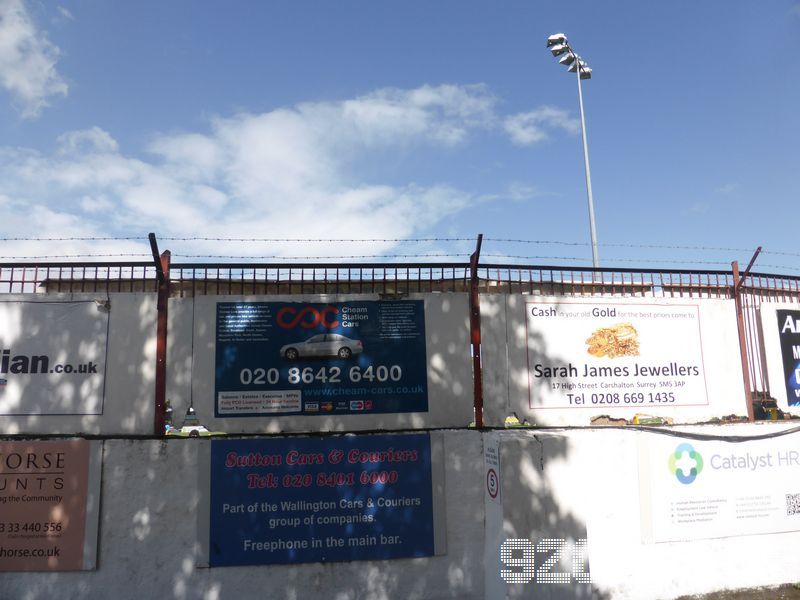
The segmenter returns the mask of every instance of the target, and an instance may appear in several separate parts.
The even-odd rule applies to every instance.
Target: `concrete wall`
[[[281,297],[275,296],[206,296],[172,299],[169,306],[168,383],[167,395],[174,409],[176,424],[180,424],[188,406],[192,401],[199,418],[210,430],[230,433],[385,430],[406,428],[465,427],[473,418],[473,398],[468,309],[468,295],[458,293],[411,295],[403,299],[424,300],[428,369],[428,412],[338,416],[320,415],[214,418],[216,302],[287,302],[339,302],[351,300],[380,300],[378,295]]]
[[[665,435],[626,429],[588,429],[559,432],[511,431],[499,433],[502,507],[501,533],[487,528],[486,598],[594,598],[633,599],[659,597],[668,598],[734,588],[774,585],[796,581],[800,568],[800,555],[795,551],[800,543],[800,531],[662,543],[644,542],[637,449],[643,437]],[[588,538],[588,561],[592,584],[506,584],[500,576],[499,545],[508,538],[522,538],[534,541],[550,538],[572,540]],[[727,437],[760,435],[787,430],[788,424],[683,427],[682,431]],[[756,492],[746,488],[718,491],[719,495]],[[800,432],[794,432],[789,443],[800,448]],[[569,562],[553,571],[571,571]],[[730,444],[741,452],[744,444]],[[785,479],[781,484],[793,488]]]
[[[0,598],[39,600],[55,598],[138,600],[142,598],[201,599],[277,598],[398,599],[474,599],[483,598],[483,537],[482,486],[476,484],[482,477],[481,434],[474,431],[449,431],[444,434],[447,555],[424,558],[340,563],[214,568],[197,568],[198,448],[208,440],[174,439],[163,441],[137,441],[109,440],[105,441],[98,568],[93,572],[29,573],[0,573]]]
[[[486,425],[502,425],[505,417],[513,413],[538,425],[589,425],[593,416],[602,415],[630,419],[637,413],[670,417],[677,423],[694,423],[729,414],[746,415],[734,305],[732,301],[705,299],[599,298],[591,299],[498,295],[481,297],[482,329],[482,347],[485,418]],[[638,306],[664,307],[666,311],[685,305],[699,314],[700,339],[693,339],[693,344],[702,344],[702,358],[706,388],[688,401],[696,406],[648,404],[604,406],[587,404],[565,408],[549,408],[540,400],[548,390],[544,387],[546,380],[531,381],[529,366],[533,360],[564,366],[574,362],[577,354],[586,357],[584,340],[592,330],[575,337],[573,354],[563,356],[549,345],[562,341],[551,334],[545,335],[529,322],[525,303],[538,301],[550,302],[558,308],[560,302],[587,307],[609,302],[634,309]],[[670,336],[668,330],[662,327],[666,331],[662,339],[651,341],[651,346],[661,344],[673,350],[666,353],[659,349],[659,353],[667,357],[660,362],[682,360],[684,341],[680,336]],[[629,378],[636,385],[636,378]]]
[[[649,543],[643,534],[638,453],[642,439],[678,432],[675,428],[658,433],[629,429],[603,428],[576,430],[443,431],[447,543],[446,555],[413,559],[198,569],[198,451],[208,440],[106,440],[103,444],[103,476],[97,571],[49,573],[1,573],[0,597],[33,600],[66,597],[80,599],[161,597],[179,600],[191,598],[215,599],[252,597],[256,593],[275,598],[399,599],[418,598],[584,598],[611,599],[670,598],[716,590],[794,582],[800,572],[800,532],[740,536],[661,543]],[[592,584],[506,584],[500,577],[500,544],[508,538],[588,540],[588,567]],[[680,431],[713,436],[761,436],[787,430],[788,424],[765,423],[753,425],[683,427]],[[500,519],[488,506],[484,448],[494,444],[500,449]],[[799,431],[782,438],[797,447]],[[571,570],[563,565],[555,565],[552,572]],[[744,449],[741,441],[731,448]]]
[[[6,434],[152,434],[156,336],[156,294],[138,293],[113,293],[108,294],[60,294],[44,298],[39,295],[3,295],[1,300],[9,302],[88,302],[107,313],[107,347],[100,350],[105,352],[106,371],[102,389],[95,390],[101,402],[87,410],[83,406],[82,390],[74,390],[73,401],[60,405],[59,411],[67,414],[0,415],[0,431]],[[48,337],[70,361],[81,360],[86,346],[93,345],[94,340],[87,340],[84,331],[77,341],[71,335],[68,323],[47,320],[46,322],[20,323],[22,338],[37,330]],[[70,385],[67,381],[56,385]],[[79,414],[88,412],[97,414]]]
[[[214,418],[214,366],[215,304],[219,301],[286,301],[286,297],[213,296],[170,299],[167,396],[173,405],[176,424],[180,424],[191,401],[201,421],[212,430],[228,432],[273,432],[344,431],[463,426],[472,421],[472,388],[467,295],[458,293],[410,295],[425,302],[428,369],[428,412],[366,415]],[[630,419],[637,412],[671,417],[678,423],[698,422],[729,414],[745,414],[733,302],[709,299],[694,300],[700,315],[706,394],[698,406],[590,406],[553,409],[536,407],[538,388],[529,388],[529,353],[548,358],[547,340],[529,329],[525,312],[526,302],[546,297],[500,294],[481,297],[485,423],[499,426],[512,411],[538,425],[589,425],[592,417],[603,414]],[[61,294],[47,300],[109,302],[105,388],[100,414],[33,415],[0,415],[0,430],[8,434],[95,433],[108,435],[152,433],[155,361],[156,295],[145,293]],[[788,411],[781,375],[780,354],[775,327],[765,327],[763,348],[771,387],[782,408]],[[378,295],[291,297],[298,301],[378,300]],[[792,308],[798,305],[764,304],[760,319],[773,322],[776,308]],[[32,295],[6,295],[3,300],[31,300]],[[636,304],[643,299],[601,299],[597,300]],[[659,305],[674,306],[685,300],[658,300]],[[669,341],[680,351],[681,339]],[[68,331],[59,330],[59,335],[68,337]],[[556,363],[563,357],[551,356]]]
[[[355,599],[424,598],[621,598],[674,597],[720,589],[794,582],[800,572],[800,532],[787,532],[651,544],[643,533],[639,456],[642,440],[678,432],[728,437],[765,435],[788,429],[793,423],[763,423],[722,426],[688,426],[649,432],[626,429],[444,431],[447,554],[428,558],[262,567],[197,568],[198,449],[208,440],[169,439],[165,441],[108,439],[104,441],[101,514],[96,571],[76,573],[3,573],[0,577],[0,598],[107,598],[236,598],[249,597],[256,591],[270,597]],[[174,299],[170,302],[169,393],[178,421],[192,399],[200,417],[211,429],[227,431],[284,431],[462,427],[471,419],[472,398],[466,294],[437,294],[424,297],[428,345],[430,413],[368,416],[213,419],[214,305],[218,298]],[[103,433],[110,436],[151,432],[155,357],[155,296],[151,294],[112,294],[107,298],[72,295],[63,298],[110,301],[108,354],[102,415],[0,416],[3,434]],[[585,425],[593,411],[561,410],[552,418],[528,410],[526,354],[530,343],[522,296],[494,296],[482,298],[487,422],[497,424],[513,409],[536,420]],[[732,306],[724,301],[699,301],[710,402],[707,406],[651,411],[685,421],[742,411],[741,376]],[[587,540],[592,584],[507,584],[500,578],[500,545],[508,538]],[[771,385],[779,393],[780,359],[773,305],[764,305],[761,316]],[[500,503],[488,502],[484,450],[492,445],[499,450]],[[787,492],[800,493],[797,476],[787,480]],[[784,438],[800,450],[799,431]],[[617,410],[628,419],[636,409]]]

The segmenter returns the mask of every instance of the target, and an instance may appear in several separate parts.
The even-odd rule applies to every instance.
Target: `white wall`
[[[464,426],[472,420],[473,399],[468,317],[468,295],[455,293],[412,295],[410,299],[424,299],[428,355],[428,412],[371,415],[258,417],[218,419],[213,418],[215,302],[286,300],[286,297],[227,297],[171,298],[167,364],[168,376],[167,396],[173,405],[176,424],[180,424],[191,400],[202,422],[213,430],[229,432],[334,431]],[[606,414],[630,419],[637,412],[673,417],[676,422],[697,422],[733,413],[745,414],[738,344],[732,302],[707,299],[697,301],[701,317],[708,405],[690,407],[650,406],[529,409],[527,353],[531,335],[526,331],[525,302],[532,297],[519,295],[494,295],[481,298],[485,424],[499,426],[511,411],[540,425],[588,425],[593,415]],[[60,294],[47,299],[110,301],[107,368],[102,415],[62,416],[0,416],[0,430],[10,434],[44,434],[53,433],[152,434],[155,365],[156,295],[145,293],[116,293],[108,295]],[[786,406],[780,374],[780,354],[775,332],[769,326],[765,332],[769,376],[775,396]],[[377,300],[377,295],[291,297],[299,301]],[[762,307],[762,321],[775,311],[777,304]],[[30,295],[7,295],[4,300],[26,299]],[[639,303],[641,299],[613,300]],[[547,347],[536,349],[546,355]]]
[[[102,407],[99,414],[0,416],[0,431],[6,434],[153,434],[153,424],[156,329],[156,295],[145,293],[57,294],[45,296],[37,295],[2,295],[3,301],[60,302],[89,301],[108,305],[108,341],[106,351],[106,369]],[[48,335],[59,335],[64,338],[64,351],[77,350],[80,358],[81,347],[62,334],[67,330],[65,323],[32,323],[25,326],[49,328]],[[64,412],[84,412],[66,407]]]
[[[639,443],[643,436],[659,436],[680,431],[715,436],[758,436],[786,430],[790,423],[684,427],[649,433],[629,428],[567,430],[443,431],[447,548],[446,555],[413,559],[198,569],[198,450],[208,439],[110,440],[103,442],[103,474],[97,571],[80,572],[0,574],[0,597],[42,600],[51,598],[92,599],[118,598],[225,599],[250,598],[257,592],[273,598],[399,599],[560,598],[637,599],[657,596],[666,599],[723,589],[792,583],[800,572],[799,532],[660,543],[643,542],[638,462]],[[588,539],[591,584],[506,584],[500,577],[499,545],[507,538],[523,538],[535,542],[544,538]],[[482,453],[495,440],[500,449],[501,517],[494,521],[484,509],[487,482]],[[800,432],[788,436],[797,445]]]
[[[502,534],[487,530],[487,555],[496,559],[486,561],[487,598],[590,598],[636,599],[657,597],[666,599],[718,590],[794,583],[800,570],[800,532],[781,533],[662,543],[643,543],[637,454],[640,437],[663,434],[611,428],[551,432],[514,430],[499,433],[501,462]],[[500,577],[499,543],[508,538],[521,538],[536,541],[546,538],[580,539],[588,538],[591,584],[506,584]],[[681,430],[709,435],[750,436],[786,430],[789,424],[766,424],[750,425],[685,427]],[[756,492],[745,487],[733,490],[719,490],[720,495]],[[790,434],[796,448],[800,443],[800,432]],[[553,570],[570,572],[569,563]],[[785,482],[789,489],[800,489],[795,483]],[[732,449],[742,450],[742,444],[731,444]],[[664,460],[665,477],[669,477]]]
[[[481,477],[481,434],[474,431],[444,431],[447,555],[422,558],[341,563],[212,568],[197,568],[198,447],[209,440],[175,439],[164,441],[137,441],[109,440],[105,442],[98,569],[94,572],[28,573],[0,573],[0,598],[47,600],[53,598],[138,600],[142,598],[189,599],[297,598],[379,599],[478,599],[483,597],[483,536],[482,487],[474,485]]]
[[[672,417],[676,423],[693,423],[732,414],[746,415],[746,409],[734,305],[732,301],[705,299],[600,298],[593,299],[544,297],[516,295],[481,296],[482,328],[482,355],[484,390],[485,421],[487,425],[502,425],[505,417],[513,412],[537,425],[589,425],[592,417],[602,415],[630,419],[637,413]],[[567,302],[587,306],[610,302],[635,308],[639,305],[674,307],[683,306],[698,307],[706,392],[690,400],[699,406],[674,406],[654,404],[623,406],[600,406],[589,404],[567,408],[536,408],[544,391],[540,380],[529,387],[529,355],[557,364],[567,364],[569,358],[556,355],[548,346],[549,340],[527,322],[526,303],[532,301]],[[672,349],[674,360],[681,363],[683,339],[674,336],[663,340],[665,346]],[[582,336],[576,345],[583,346]]]
[[[169,307],[170,320],[168,350],[168,397],[174,409],[175,423],[179,426],[191,401],[201,422],[211,430],[231,433],[262,432],[345,431],[466,426],[473,419],[473,397],[468,308],[468,295],[459,293],[409,295],[403,299],[424,300],[428,369],[428,412],[328,416],[324,415],[214,418],[214,388],[216,302],[340,302],[350,300],[380,300],[378,295],[342,296],[205,296],[171,299]]]

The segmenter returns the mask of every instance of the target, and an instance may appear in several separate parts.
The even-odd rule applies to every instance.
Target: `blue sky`
[[[527,1],[150,2],[0,0],[0,237],[128,237],[155,231],[163,238],[211,237],[278,238],[463,238],[467,241],[251,243],[163,240],[179,259],[203,255],[298,257],[376,254],[451,254],[463,260],[483,232],[485,261],[591,265],[576,82],[544,48],[547,35],[563,31],[594,71],[583,87],[602,266],[726,268],[733,259],[746,263],[757,246],[765,247],[755,269],[800,275],[798,149],[800,86],[796,64],[800,49],[800,4],[797,0],[551,3]],[[3,240],[1,256],[148,253],[143,242],[121,240],[44,242]]]

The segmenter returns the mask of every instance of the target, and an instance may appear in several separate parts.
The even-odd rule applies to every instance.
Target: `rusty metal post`
[[[475,251],[470,258],[470,322],[473,368],[474,396],[474,410],[475,424],[477,428],[483,428],[483,399],[481,353],[481,323],[479,289],[478,267],[483,234],[479,234]]]
[[[149,237],[156,267],[158,283],[157,315],[157,333],[155,387],[154,424],[154,436],[161,436],[165,434],[166,400],[167,335],[168,329],[168,308],[171,254],[168,250],[163,252],[159,257],[155,235],[151,233]]]
[[[738,261],[733,261],[732,263],[734,287],[733,288],[737,321],[741,360],[748,421],[753,423],[754,415],[749,366],[747,352],[747,343],[745,330],[743,304],[741,288],[745,277],[740,277]],[[749,269],[756,257],[750,263]]]
[[[164,282],[165,276],[162,263],[159,257],[159,252],[155,234],[151,232],[148,235],[148,239],[150,244],[158,282],[160,284]]]

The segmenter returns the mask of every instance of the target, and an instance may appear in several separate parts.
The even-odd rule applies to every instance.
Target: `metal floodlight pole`
[[[580,59],[576,59],[579,61],[576,69],[581,123],[583,146],[588,203],[590,230],[590,235],[592,251],[593,268],[600,268],[599,261],[594,210],[589,158],[586,128],[583,103],[581,81],[581,72]]]
[[[575,70],[578,84],[578,93],[582,135],[585,171],[589,214],[590,235],[592,250],[593,268],[599,269],[598,245],[597,240],[592,189],[585,118],[583,103],[581,79],[590,79],[592,70],[571,47],[563,33],[549,36],[547,46],[555,57],[566,54],[559,62],[568,66],[568,71]]]

